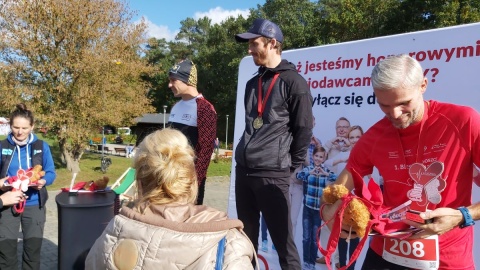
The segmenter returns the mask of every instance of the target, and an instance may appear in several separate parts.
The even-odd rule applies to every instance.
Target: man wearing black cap
[[[279,27],[273,22],[263,19],[256,19],[248,32],[234,36],[238,42],[248,42],[248,52],[253,58],[254,63],[259,67],[257,74],[247,82],[244,101],[245,107],[245,130],[237,146],[235,154],[236,166],[236,178],[235,187],[236,203],[238,218],[243,221],[246,233],[257,249],[258,247],[259,221],[260,211],[264,217],[272,239],[278,254],[280,264],[282,269],[301,269],[300,258],[293,237],[292,223],[290,217],[289,182],[290,174],[304,162],[312,133],[313,124],[312,105],[312,97],[306,81],[297,72],[293,64],[281,58],[283,35]]]
[[[184,60],[179,63],[174,65],[169,71],[169,82],[168,86],[172,91],[175,97],[181,97],[181,100],[174,105],[171,110],[168,125],[173,128],[180,130],[188,139],[195,151],[196,158],[195,165],[199,187],[197,201],[197,205],[203,204],[206,176],[208,167],[210,162],[214,147],[213,143],[216,137],[216,127],[217,117],[216,112],[212,104],[203,97],[197,90],[197,69],[193,62],[189,60]]]

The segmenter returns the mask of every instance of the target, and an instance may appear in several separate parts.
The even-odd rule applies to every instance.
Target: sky
[[[207,16],[212,20],[212,23],[219,23],[229,17],[232,16],[236,17],[241,14],[244,18],[248,18],[249,8],[255,8],[259,5],[263,5],[266,0],[171,0],[167,1],[161,0],[126,0],[130,9],[136,11],[137,15],[133,21],[138,21],[143,17],[145,18],[148,26],[147,37],[164,38],[168,41],[173,40],[178,31],[181,26],[180,22],[188,18],[198,19]]]

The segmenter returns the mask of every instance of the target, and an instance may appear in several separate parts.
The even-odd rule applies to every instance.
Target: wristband
[[[463,224],[460,224],[460,228],[463,228],[474,225],[475,223],[470,214],[469,210],[465,207],[459,207],[458,210],[462,213],[464,220],[465,220]]]

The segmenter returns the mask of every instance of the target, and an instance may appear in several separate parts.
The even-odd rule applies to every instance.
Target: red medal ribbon
[[[279,73],[276,73],[273,78],[269,86],[264,100],[263,101],[262,88],[262,82],[261,78],[263,77],[259,77],[258,82],[258,101],[257,105],[258,117],[261,118],[262,118],[263,113],[265,106],[266,101],[267,101],[272,90],[275,82],[279,76]]]

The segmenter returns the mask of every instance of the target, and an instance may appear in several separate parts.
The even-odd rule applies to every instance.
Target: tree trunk
[[[59,142],[59,146],[62,158],[62,161],[64,161],[66,165],[66,168],[73,173],[78,173],[80,172],[80,168],[79,164],[80,158],[75,158],[77,155],[73,151],[69,151],[69,150],[64,140],[60,140]],[[72,149],[77,149],[74,147],[72,147]],[[81,157],[81,155],[78,156]]]

